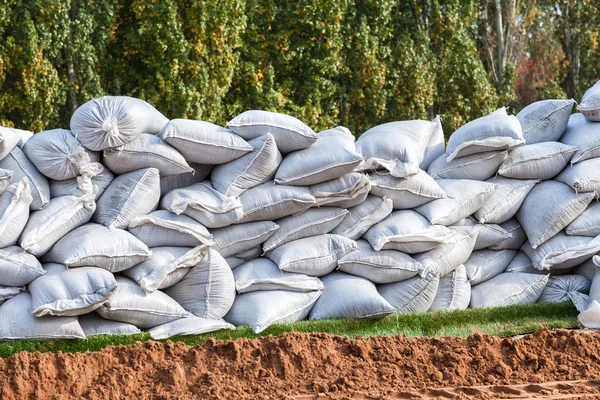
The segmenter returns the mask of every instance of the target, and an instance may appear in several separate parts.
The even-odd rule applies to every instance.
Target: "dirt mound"
[[[281,336],[218,342],[210,341],[201,346],[189,347],[181,343],[144,342],[129,346],[110,347],[98,352],[74,354],[56,353],[20,353],[0,361],[0,398],[81,398],[100,399],[133,398],[185,399],[192,398],[287,398],[306,399],[319,397],[348,398],[429,398],[439,396],[454,398],[511,398],[563,396],[569,394],[587,395],[600,393],[600,333],[587,331],[541,330],[514,340],[475,334],[468,338],[408,338],[400,336],[350,339],[317,333],[289,333]]]

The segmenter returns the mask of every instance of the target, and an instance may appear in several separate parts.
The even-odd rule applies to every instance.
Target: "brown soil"
[[[466,338],[434,338],[378,337],[351,339],[316,333],[309,334],[293,333],[251,340],[243,339],[219,342],[210,341],[201,346],[192,347],[179,343],[144,342],[129,346],[108,347],[102,351],[76,354],[52,353],[20,353],[0,361],[0,399],[47,398],[135,399],[140,398],[171,399],[212,398],[240,399],[251,398],[291,398],[295,399],[348,398],[362,399],[381,398],[409,399],[424,398],[600,398],[600,332],[589,331],[541,330],[533,334],[511,339],[477,335]]]

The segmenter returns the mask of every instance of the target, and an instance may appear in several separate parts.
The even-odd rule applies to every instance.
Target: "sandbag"
[[[50,202],[50,190],[47,178],[39,172],[26,156],[20,148],[15,147],[7,156],[0,161],[0,169],[9,170],[13,172],[12,178],[12,182],[16,183],[24,178],[28,179],[33,199],[30,206],[31,210],[39,210],[45,207]]]
[[[186,188],[174,189],[163,196],[160,203],[160,207],[178,215],[183,214],[192,218],[209,228],[218,228],[230,225],[240,220],[243,215],[243,208],[238,198],[228,197],[213,189],[209,181],[202,182],[194,184]]]
[[[517,214],[516,218],[526,232],[532,248],[536,248],[543,243],[551,238],[568,225],[583,212],[596,195],[592,193],[576,194],[568,185],[555,181],[545,181],[538,184],[530,191]]]
[[[257,221],[274,220],[298,213],[306,210],[316,204],[316,200],[310,193],[307,187],[289,186],[278,185],[270,181],[245,191],[239,196],[239,200],[242,205],[243,211],[243,217],[237,222],[241,223]]]
[[[110,299],[117,287],[117,282],[112,273],[103,269],[94,267],[86,267],[70,269],[60,264],[43,264],[47,274],[35,280],[29,284],[28,289],[32,297],[32,314],[39,318],[45,315],[64,316],[74,316],[86,314],[96,309]]]
[[[472,217],[468,217],[452,225],[451,228],[457,228],[462,227],[463,230],[470,231],[471,227],[479,227],[477,236],[473,250],[481,250],[498,244],[505,240],[509,239],[511,236],[503,227],[497,224],[480,224]],[[517,247],[518,249],[522,243]]]
[[[308,191],[315,197],[317,206],[322,206],[326,205],[332,207],[351,208],[365,201],[371,188],[371,181],[365,174],[355,172],[343,176],[337,179],[310,186]]]
[[[479,250],[473,252],[463,264],[466,270],[467,276],[471,285],[476,285],[486,281],[504,272],[516,255],[518,250],[501,250],[497,251],[491,250]]]
[[[164,126],[159,136],[180,152],[187,161],[200,164],[206,164],[211,165],[228,163],[254,150],[246,141],[229,129],[208,122],[183,119],[173,119]]]
[[[532,180],[519,180],[506,178],[501,176],[485,181],[487,182],[496,185],[496,189],[492,195],[474,214],[475,218],[481,223],[503,224],[515,216],[525,199],[538,181]]]
[[[9,170],[1,169],[0,170],[0,194],[4,193],[4,192],[8,187],[11,183],[14,172]]]
[[[471,285],[467,277],[466,271],[465,267],[461,265],[454,271],[440,278],[439,281],[437,292],[433,301],[428,311],[447,311],[468,309],[471,295]]]
[[[118,272],[124,270],[151,258],[152,254],[148,247],[129,232],[118,229],[111,229],[98,224],[88,223],[68,233],[57,242],[46,255],[45,261],[63,264],[69,267],[94,266],[102,268],[112,272]]]
[[[519,120],[521,124],[524,138],[527,144],[531,144],[549,141],[558,141],[565,131],[575,100],[571,99],[569,100],[544,100],[535,102],[522,109],[516,116]]]
[[[101,317],[96,313],[92,312],[78,317],[79,323],[83,331],[87,337],[101,335],[135,335],[140,334],[143,332],[134,325],[124,322],[107,320]]]
[[[428,311],[432,305],[438,290],[440,278],[437,273],[429,272],[423,276],[414,277],[404,281],[380,285],[376,288],[382,297],[399,312],[406,312],[411,313]]]
[[[0,126],[0,160],[4,159],[19,143],[21,139],[20,135],[13,129],[5,127]]]
[[[155,168],[160,172],[160,176],[166,176],[192,172],[194,171],[188,164],[182,155],[158,136],[146,133],[142,133],[133,140],[118,147],[103,150],[103,162],[114,174],[122,174],[135,171],[141,169],[151,167]]]
[[[336,268],[338,260],[347,254],[357,249],[357,245],[355,241],[339,235],[324,234],[324,235],[316,236],[295,240],[279,246],[265,254],[267,258],[277,264],[280,270],[290,272],[306,274],[306,275],[319,277],[328,274]]]
[[[38,278],[46,274],[40,263],[34,256],[17,246],[10,246],[0,250],[0,286],[6,286],[17,287],[26,285]]]
[[[450,162],[446,161],[446,155],[442,154],[429,166],[427,172],[433,179],[457,179],[486,180],[494,176],[497,172],[500,165],[507,157],[509,151],[502,151],[498,152],[494,151],[490,152],[479,153],[454,159]]]
[[[530,258],[526,254],[519,250],[516,255],[505,269],[504,272],[510,273],[517,272],[535,273],[536,271],[540,271],[534,268],[533,263]]]
[[[500,225],[501,228],[508,233],[509,237],[501,241],[494,245],[490,246],[490,249],[494,250],[515,249],[519,249],[527,240],[527,236],[521,225],[519,223],[514,217],[506,222]]]
[[[205,227],[195,220],[185,215],[177,215],[165,210],[157,210],[147,215],[134,218],[129,225],[128,231],[149,247],[177,246],[186,247],[195,247],[203,244],[209,246],[214,244],[213,237]]]
[[[166,339],[175,336],[197,335],[221,330],[225,329],[230,330],[235,330],[234,326],[222,320],[212,320],[193,316],[185,318],[179,319],[150,329],[146,332],[155,340]]]
[[[101,98],[88,101],[76,109],[70,120],[70,127],[76,138],[87,148],[95,151],[118,147],[135,139],[142,133],[158,134],[168,121],[166,117],[145,101],[135,98],[124,96],[106,96]]]
[[[352,318],[361,318],[378,319],[395,312],[394,307],[378,293],[376,286],[369,280],[337,271],[323,277],[322,280],[325,287],[322,294],[313,307],[309,316],[309,320]]]
[[[561,138],[560,142],[567,145],[573,146],[578,148],[571,159],[571,163],[575,163],[590,159],[600,157],[600,125],[588,120],[583,114],[575,113],[570,116],[566,131]]]
[[[532,304],[537,301],[546,285],[549,277],[548,275],[529,274],[525,273],[516,272],[514,273],[503,273],[485,282],[478,285],[472,286],[471,295],[470,308],[485,308],[505,306],[520,304]]]
[[[445,151],[445,139],[443,129],[441,123],[438,123],[431,136],[428,144],[426,148],[424,158],[419,167],[419,168],[423,170],[427,170],[431,163],[439,157],[443,155]],[[436,118],[440,118],[437,115]]]
[[[534,250],[528,241],[522,246],[521,251],[528,255],[532,261],[535,268],[542,270],[553,269],[551,270],[568,269],[576,266],[587,260],[600,251],[600,238],[594,238],[582,236],[570,236],[560,231],[559,233],[535,249]]]
[[[566,227],[566,233],[569,235],[574,235],[595,237],[600,235],[600,202],[596,201],[592,201],[585,210]]]
[[[577,107],[577,111],[583,114],[590,120],[595,122],[600,121],[600,80],[590,88],[584,93],[581,103]]]
[[[464,264],[471,254],[475,243],[479,227],[475,226],[467,230],[463,229],[453,229],[455,234],[451,239],[443,243],[437,247],[429,251],[414,256],[415,260],[421,264],[425,272],[433,271],[440,276],[445,276],[460,266]]]
[[[369,195],[362,203],[348,209],[348,212],[338,225],[330,233],[337,234],[356,240],[363,236],[371,227],[388,217],[391,213],[393,208],[393,204],[392,200],[386,197],[380,197]],[[280,230],[283,228],[280,223]]]
[[[257,258],[257,259],[246,262],[233,270],[236,290],[238,294],[267,290],[282,290],[308,292],[318,290],[323,290],[324,286],[318,278],[302,274],[286,272],[280,270],[277,264],[266,258]]]
[[[240,114],[228,122],[227,125],[231,130],[246,140],[251,140],[266,134],[272,135],[275,140],[278,149],[285,154],[308,147],[317,141],[318,137],[316,133],[309,127],[296,118],[289,115],[259,110],[250,110]]]
[[[578,275],[564,275],[558,276],[550,277],[548,282],[537,302],[542,303],[559,303],[569,301],[573,303],[578,311],[583,312],[587,308],[588,300],[588,294],[591,286],[591,282],[586,277]]]
[[[285,185],[308,186],[339,178],[353,171],[363,160],[361,155],[356,152],[354,141],[354,137],[347,128],[337,127],[319,133],[317,141],[311,146],[305,149],[296,151],[286,156],[279,167],[274,179],[277,184]]]
[[[5,301],[13,297],[14,297],[20,293],[26,291],[26,287],[24,286],[15,287],[7,286],[0,286],[0,304],[1,304]]]
[[[520,179],[525,179],[546,180],[551,179],[562,171],[570,161],[573,155],[577,150],[577,146],[571,146],[556,142],[542,142],[534,144],[518,147],[510,152],[507,158],[500,166],[498,170],[498,174],[509,178]]]
[[[394,209],[411,209],[438,199],[446,198],[446,194],[439,185],[437,181],[430,177],[425,171],[420,170],[417,174],[409,176],[405,178],[397,178],[388,173],[375,173],[370,175],[371,183],[371,193],[376,196],[389,198],[392,200]]]
[[[405,280],[413,277],[420,273],[423,269],[420,263],[413,258],[406,254],[395,250],[387,250],[375,251],[367,241],[363,240],[358,240],[356,250],[347,254],[339,259],[338,264],[338,269],[349,274],[362,277],[374,283],[390,283]]]
[[[568,185],[577,192],[593,192],[600,193],[600,158],[593,158],[577,163],[568,168],[565,168],[559,175],[554,178],[557,181],[564,183]]]
[[[82,175],[75,178],[62,181],[50,180],[50,194],[52,198],[63,196],[81,196],[88,193],[93,195],[96,202],[114,179],[114,175],[106,168],[99,163],[92,163],[86,165],[83,169]]]
[[[212,230],[214,244],[213,248],[219,252],[223,257],[227,257],[239,254],[256,247],[265,242],[279,227],[276,223],[268,221],[257,221],[220,228]]]
[[[30,205],[33,199],[31,193],[28,178],[24,178],[18,182],[10,185],[0,196],[0,248],[2,248],[16,244],[18,239],[26,225],[30,214]]]
[[[175,189],[181,189],[203,181],[210,177],[210,175],[214,166],[210,165],[196,164],[190,163],[189,166],[194,170],[191,172],[176,175],[162,176],[160,178],[160,186],[161,194],[165,194]]]
[[[31,131],[14,128],[7,128],[14,132],[18,135],[20,139],[17,145],[19,147],[22,149],[26,142],[32,137],[34,133]]]
[[[145,168],[116,177],[107,188],[97,202],[96,211],[93,216],[93,221],[108,227],[126,229],[132,219],[149,213],[156,209],[160,199],[159,172],[156,168]]]
[[[20,237],[19,245],[30,253],[38,257],[44,255],[55,243],[72,230],[89,222],[96,209],[96,205],[93,199],[93,195],[90,194],[79,197],[71,196],[64,196],[52,199],[46,208],[32,213]]]

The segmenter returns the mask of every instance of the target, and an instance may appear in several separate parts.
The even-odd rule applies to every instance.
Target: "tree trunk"
[[[504,79],[505,63],[506,58],[505,57],[506,47],[505,49],[504,31],[503,24],[502,9],[501,0],[495,0],[495,18],[496,40],[497,60],[498,82],[500,84],[502,84]]]

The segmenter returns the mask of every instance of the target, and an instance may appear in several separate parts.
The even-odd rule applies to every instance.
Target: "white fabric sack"
[[[255,248],[265,242],[280,227],[276,223],[268,221],[257,221],[212,230],[213,238],[215,243],[213,247],[216,250],[224,257],[234,256]]]
[[[236,326],[247,325],[257,334],[263,331],[273,324],[280,324],[297,322],[306,318],[314,304],[323,291],[299,292],[295,291],[273,290],[269,291],[259,291],[241,294],[237,296],[232,308],[224,318],[228,322]]]
[[[24,178],[28,179],[33,199],[30,206],[31,210],[39,210],[45,207],[50,202],[50,192],[49,183],[46,177],[39,172],[26,156],[20,148],[15,147],[7,156],[0,161],[0,168],[3,169],[13,171],[12,182],[16,183]]]
[[[538,181],[532,180],[523,180],[511,179],[500,176],[486,181],[487,182],[496,185],[496,189],[490,198],[474,214],[475,218],[481,223],[503,224],[515,216],[525,199]]]
[[[26,287],[24,286],[15,287],[7,286],[0,286],[0,304],[1,304],[5,301],[13,297],[14,297],[20,293],[26,291]]]
[[[316,236],[295,240],[279,246],[273,250],[266,253],[266,257],[278,265],[279,269],[283,271],[307,274],[305,275],[321,277],[327,274],[334,270],[337,266],[338,260],[347,254],[357,249],[357,245],[355,241],[339,235],[324,234],[324,235]]]
[[[571,99],[569,100],[544,100],[535,102],[522,109],[516,116],[521,123],[523,134],[527,144],[532,144],[542,142],[559,140],[565,131],[575,100]]]
[[[545,181],[536,185],[529,193],[516,216],[516,218],[527,234],[529,241],[534,249],[551,238],[568,225],[584,211],[592,200],[596,197],[595,193],[578,194],[565,184],[555,181]]]
[[[458,179],[485,180],[494,176],[497,172],[500,165],[507,157],[508,151],[495,152],[489,152],[479,153],[454,159],[450,162],[446,161],[446,155],[443,154],[434,161],[428,168],[427,172],[433,179]]]
[[[514,273],[503,273],[479,285],[472,286],[470,308],[485,308],[505,306],[520,304],[534,304],[540,296],[547,283],[549,276],[545,275],[531,274],[516,272]]]
[[[363,278],[336,271],[321,278],[325,287],[322,295],[317,301],[311,311],[309,317],[310,320],[349,318],[360,318],[379,319],[395,312],[395,308],[379,294],[375,285],[368,280]]]
[[[34,133],[31,131],[14,128],[7,128],[9,129],[16,133],[19,137],[20,138],[19,142],[17,146],[21,148],[23,148],[23,147],[28,140],[32,137]]]
[[[351,208],[365,201],[371,188],[371,181],[365,174],[355,172],[343,176],[337,179],[310,186],[309,187],[310,193],[315,197],[317,206],[322,206],[326,205],[331,207]]]
[[[226,329],[227,330],[235,330],[235,326],[228,323],[223,320],[213,320],[202,318],[195,316],[180,319],[161,325],[157,326],[148,330],[147,333],[155,340],[167,339],[174,336],[198,335]]]
[[[107,320],[101,317],[96,313],[92,312],[78,317],[79,323],[83,331],[87,337],[101,335],[133,335],[140,334],[143,332],[134,325],[124,322]]]
[[[318,278],[302,274],[286,272],[280,270],[277,264],[266,258],[257,258],[257,259],[249,261],[239,266],[233,270],[235,281],[236,290],[238,294],[257,291],[272,290],[282,290],[308,292],[318,290],[323,290],[324,286]]]
[[[371,170],[384,169],[388,171],[394,176],[401,178],[412,175],[417,173],[421,164],[425,159],[425,154],[432,136],[441,130],[441,122],[438,115],[432,122],[420,120],[400,121],[391,122],[376,126],[363,133],[356,142],[356,150],[365,158],[365,163],[361,168]]]
[[[445,151],[445,139],[443,129],[441,123],[438,123],[432,134],[426,149],[425,152],[424,158],[419,167],[419,168],[423,170],[427,170],[431,163],[439,157],[443,155]],[[435,117],[439,119],[439,115]]]
[[[63,196],[81,196],[85,194],[93,194],[97,201],[115,177],[110,171],[99,163],[93,163],[85,165],[82,175],[75,178],[62,181],[50,180],[50,192],[51,198]]]
[[[457,228],[461,227],[466,231],[470,231],[470,227],[479,227],[477,236],[474,247],[474,250],[481,250],[498,244],[505,240],[509,239],[511,236],[504,228],[496,224],[480,224],[472,217],[468,217],[451,226],[451,228]],[[518,249],[522,243],[517,247]]]
[[[8,187],[11,183],[14,172],[9,170],[4,169],[0,169],[0,194],[4,193],[4,192]]]
[[[553,179],[557,181],[567,184],[577,192],[593,192],[600,193],[600,158],[595,158],[583,161],[566,168],[557,176]]]
[[[97,151],[120,146],[133,140],[142,133],[158,134],[168,121],[166,117],[145,101],[135,98],[124,96],[107,96],[91,100],[77,108],[71,117],[70,124],[71,130],[83,145],[89,149]]]
[[[317,141],[318,137],[316,133],[309,127],[296,118],[288,115],[272,112],[257,110],[250,110],[240,114],[228,122],[227,126],[234,132],[246,140],[251,140],[268,133],[273,136],[280,151],[285,154],[308,147]]]
[[[577,111],[581,113],[586,116],[589,120],[597,122],[600,121],[600,80],[590,88],[584,93],[581,103],[577,107]]]
[[[571,163],[576,163],[588,159],[600,157],[600,125],[587,119],[582,113],[575,113],[570,116],[567,128],[560,140],[561,143],[579,148],[570,159]]]
[[[199,317],[217,320],[223,318],[233,305],[236,294],[234,277],[231,269],[223,257],[216,251],[209,249],[207,256],[202,262],[192,268],[185,277],[174,285],[163,291],[173,298],[186,310]]]
[[[202,182],[194,184],[186,188],[176,189],[169,192],[161,198],[160,207],[178,215],[183,214],[192,218],[209,228],[216,228],[228,226],[240,220],[243,215],[243,208],[238,198],[228,197],[213,189],[209,181]]]
[[[370,175],[371,183],[371,193],[376,196],[389,198],[392,200],[394,209],[411,209],[427,203],[437,199],[445,198],[446,194],[435,180],[428,175],[425,171],[420,170],[417,174],[409,176],[405,178],[397,178],[388,173],[375,173]]]
[[[4,159],[19,143],[22,137],[13,129],[5,127],[0,126],[0,160]]]
[[[471,285],[467,277],[465,267],[461,265],[454,271],[440,278],[437,292],[429,311],[447,311],[468,309],[471,295]]]
[[[64,196],[52,199],[46,208],[32,213],[20,237],[19,244],[21,247],[37,257],[44,255],[55,243],[72,230],[89,222],[96,208],[96,205],[93,199],[93,195],[90,194],[79,197],[71,196]]]
[[[445,276],[457,268],[465,263],[473,251],[473,250],[479,228],[480,227],[476,226],[468,229],[454,229],[455,234],[452,239],[429,251],[424,253],[418,254],[414,256],[415,260],[421,264],[424,271],[422,275],[426,272],[434,271],[440,276]]]
[[[387,250],[375,251],[367,241],[360,239],[357,243],[358,249],[340,258],[338,262],[338,269],[349,274],[365,278],[375,283],[390,283],[405,280],[414,277],[422,271],[422,265],[407,254],[394,250]]]
[[[16,287],[26,285],[41,276],[47,274],[39,262],[34,256],[17,246],[10,246],[0,250],[0,286],[7,286]]]
[[[558,142],[543,142],[519,147],[512,150],[505,161],[501,164],[498,170],[498,174],[509,178],[520,179],[525,179],[546,180],[551,179],[562,171],[570,161],[573,155],[577,151],[577,147],[563,144]]]
[[[275,222],[280,226],[271,237],[267,239],[263,245],[263,252],[266,252],[286,243],[299,239],[325,234],[330,232],[339,225],[342,220],[348,215],[348,211],[342,208],[328,207],[312,208],[301,213],[280,219]]]
[[[146,168],[121,175],[115,178],[97,201],[96,211],[93,217],[93,221],[108,227],[126,229],[132,219],[149,213],[156,209],[160,199],[159,172],[156,168]]]
[[[515,249],[519,249],[527,240],[527,236],[521,225],[519,223],[514,217],[508,221],[500,225],[501,228],[508,233],[509,237],[501,241],[494,245],[488,246],[493,250]]]
[[[590,300],[587,307],[585,311],[580,313],[578,317],[578,321],[586,328],[591,329],[596,329],[600,328],[600,303],[596,300]]]
[[[353,171],[363,160],[361,155],[356,152],[354,143],[355,139],[348,129],[340,126],[319,133],[317,141],[311,146],[305,149],[296,151],[286,156],[279,167],[275,176],[275,182],[284,185],[307,186],[339,178]]]
[[[31,295],[28,293],[22,293],[10,299],[0,305],[0,320],[6,321],[0,325],[0,340],[45,340],[68,339],[85,339],[86,337],[78,321],[77,317],[62,317],[46,316],[37,318],[31,314],[32,308]]]
[[[165,194],[175,189],[181,189],[203,181],[209,178],[214,166],[210,165],[196,164],[190,163],[189,166],[194,170],[191,172],[176,175],[160,176],[160,184],[161,194]]]
[[[429,220],[431,224],[438,225],[451,225],[463,219],[472,214],[482,207],[491,197],[496,189],[496,185],[485,182],[463,179],[459,180],[449,179],[441,179],[436,181],[448,197],[435,200],[416,208],[415,211]]]
[[[237,222],[241,223],[257,221],[274,220],[305,211],[316,203],[315,199],[310,193],[307,187],[289,186],[279,185],[269,181],[246,191],[239,196],[239,200],[242,205],[244,216]]]
[[[145,216],[137,217],[132,220],[127,230],[149,247],[177,246],[184,247],[195,247],[203,244],[209,246],[214,244],[213,237],[205,227],[195,220],[185,215],[177,215],[165,210],[157,210]]]
[[[539,303],[559,303],[569,301],[573,303],[578,311],[583,312],[587,308],[588,300],[588,294],[591,286],[591,282],[586,277],[578,275],[563,275],[561,276],[550,277],[546,286],[538,300]]]
[[[566,233],[569,235],[575,235],[595,237],[600,235],[600,201],[592,201],[585,210],[566,227]]]
[[[501,250],[497,251],[491,250],[479,250],[473,252],[468,259],[463,263],[466,270],[467,276],[471,285],[476,285],[486,281],[504,272],[516,255],[518,250]]]
[[[120,276],[115,276],[118,286],[111,298],[95,311],[101,316],[106,319],[124,322],[132,324],[141,329],[147,329],[173,321],[185,317],[191,316],[191,314],[185,310],[173,299],[161,291],[157,291],[150,293],[145,292],[133,281],[127,278]]]
[[[103,162],[114,174],[122,174],[135,171],[144,168],[152,167],[158,169],[161,176],[166,176],[192,172],[194,171],[187,163],[183,156],[176,150],[159,137],[151,134],[143,133],[132,141],[118,147],[103,150]]]
[[[129,232],[118,229],[111,229],[98,224],[88,223],[68,233],[57,242],[46,255],[45,261],[63,264],[69,267],[94,266],[102,268],[112,272],[118,272],[131,267],[151,258],[152,254],[148,247]]]
[[[106,302],[113,294],[117,287],[117,283],[112,273],[103,269],[94,267],[86,267],[70,269],[60,264],[43,264],[47,274],[35,280],[29,284],[28,289],[32,296],[32,314],[37,317],[41,317],[45,315],[64,316],[74,316],[86,314],[96,309]]]
[[[338,234],[356,240],[363,236],[371,227],[385,219],[391,214],[393,207],[393,203],[391,199],[384,197],[380,197],[369,195],[362,203],[348,209],[348,212],[341,222],[330,233]]]
[[[509,264],[504,271],[508,273],[519,272],[534,273],[534,271],[540,271],[533,268],[533,263],[530,258],[526,254],[519,250],[515,256]]]
[[[254,150],[246,141],[229,129],[208,122],[183,119],[173,119],[164,126],[159,136],[180,152],[188,162],[211,165],[228,163]]]
[[[434,225],[430,225],[428,220],[416,212],[411,210],[400,210],[394,212],[381,222],[371,227],[363,237],[370,243],[375,250],[396,250],[411,254],[428,251],[447,241],[451,240],[454,236],[454,232],[447,227]]]
[[[428,311],[432,305],[438,290],[440,278],[437,273],[430,272],[422,276],[417,276],[404,281],[380,285],[376,288],[382,297],[388,301],[398,312],[404,312],[411,313]]]
[[[29,218],[30,212],[30,206],[32,199],[28,178],[25,178],[20,181],[9,186],[0,196],[0,248],[2,248],[16,244],[19,236],[25,227]]]
[[[596,238],[581,236],[570,236],[560,231],[558,234],[535,249],[527,242],[522,246],[521,250],[532,260],[534,267],[540,270],[546,270],[551,269],[555,270],[572,268],[584,262],[600,251],[600,237]]]

